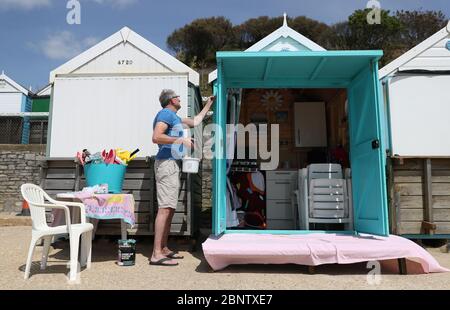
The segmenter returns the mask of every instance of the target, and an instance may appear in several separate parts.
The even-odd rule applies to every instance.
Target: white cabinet
[[[295,120],[295,147],[327,147],[326,111],[324,102],[297,102],[294,104]]]
[[[296,225],[296,216],[292,205],[291,196],[297,187],[297,178],[298,174],[297,171],[285,170],[277,170],[275,171],[266,171],[266,203],[266,207],[267,229],[276,230],[286,230],[295,229]]]

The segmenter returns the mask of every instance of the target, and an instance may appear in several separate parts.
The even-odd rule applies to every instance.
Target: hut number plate
[[[133,60],[119,60],[118,63],[118,65],[131,65],[133,64]]]

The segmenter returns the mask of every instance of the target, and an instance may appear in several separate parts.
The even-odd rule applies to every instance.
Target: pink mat
[[[357,236],[319,233],[300,235],[245,234],[229,233],[218,238],[212,237],[208,238],[203,244],[203,250],[206,260],[214,270],[221,270],[232,264],[295,264],[313,266],[325,264],[347,264],[370,261],[381,261],[402,258],[414,259],[421,264],[424,273],[445,272],[450,271],[440,266],[438,262],[424,249],[408,239],[393,235],[386,237],[367,235]]]

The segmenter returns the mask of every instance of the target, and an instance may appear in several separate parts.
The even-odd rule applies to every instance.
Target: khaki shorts
[[[171,208],[176,209],[178,202],[180,187],[180,166],[176,160],[155,160],[155,172],[156,186],[158,205],[159,208]]]

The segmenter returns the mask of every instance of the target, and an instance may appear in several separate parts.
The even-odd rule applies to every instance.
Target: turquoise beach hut
[[[273,33],[246,51],[217,52],[217,70],[209,76],[217,97],[215,109],[214,122],[224,130],[214,138],[216,154],[229,154],[228,147],[232,147],[227,141],[226,126],[230,121],[230,90],[239,90],[253,96],[241,96],[240,110],[253,100],[252,113],[246,113],[255,115],[263,101],[254,100],[254,92],[270,90],[281,108],[283,103],[281,92],[287,99],[285,114],[290,127],[295,128],[297,114],[291,113],[290,107],[309,94],[307,99],[320,98],[326,101],[324,109],[329,110],[334,99],[325,99],[325,92],[341,94],[344,98],[340,104],[345,107],[348,142],[349,164],[351,171],[353,224],[350,229],[340,229],[339,232],[347,234],[366,233],[386,236],[389,234],[386,177],[386,150],[383,102],[381,88],[378,75],[378,61],[383,56],[383,51],[328,51],[288,27],[285,19],[284,25]],[[242,229],[238,226],[232,227],[227,222],[227,214],[230,210],[227,199],[227,160],[216,156],[213,160],[213,234],[218,235],[232,233],[285,234],[303,234],[313,232],[333,232],[327,229],[302,229],[298,225],[284,226],[292,228],[274,229],[267,227],[263,229]],[[295,141],[293,146],[284,153],[310,151],[314,148],[301,148]],[[331,142],[330,134],[335,130],[328,123],[328,144],[325,142],[321,149],[327,151]],[[306,167],[307,161],[297,160],[296,164],[290,166],[296,170]],[[278,111],[267,110],[267,123],[271,123],[272,115]],[[290,192],[296,183],[292,180],[285,183]],[[286,137],[287,144],[299,139]],[[271,184],[266,170],[266,187]],[[322,117],[325,121],[331,118],[328,114]],[[270,204],[271,197],[267,197],[267,209]],[[285,201],[288,209],[289,202],[286,196]],[[241,122],[245,115],[241,112]],[[296,132],[292,132],[292,137],[296,136]],[[278,193],[283,190],[280,186]]]

